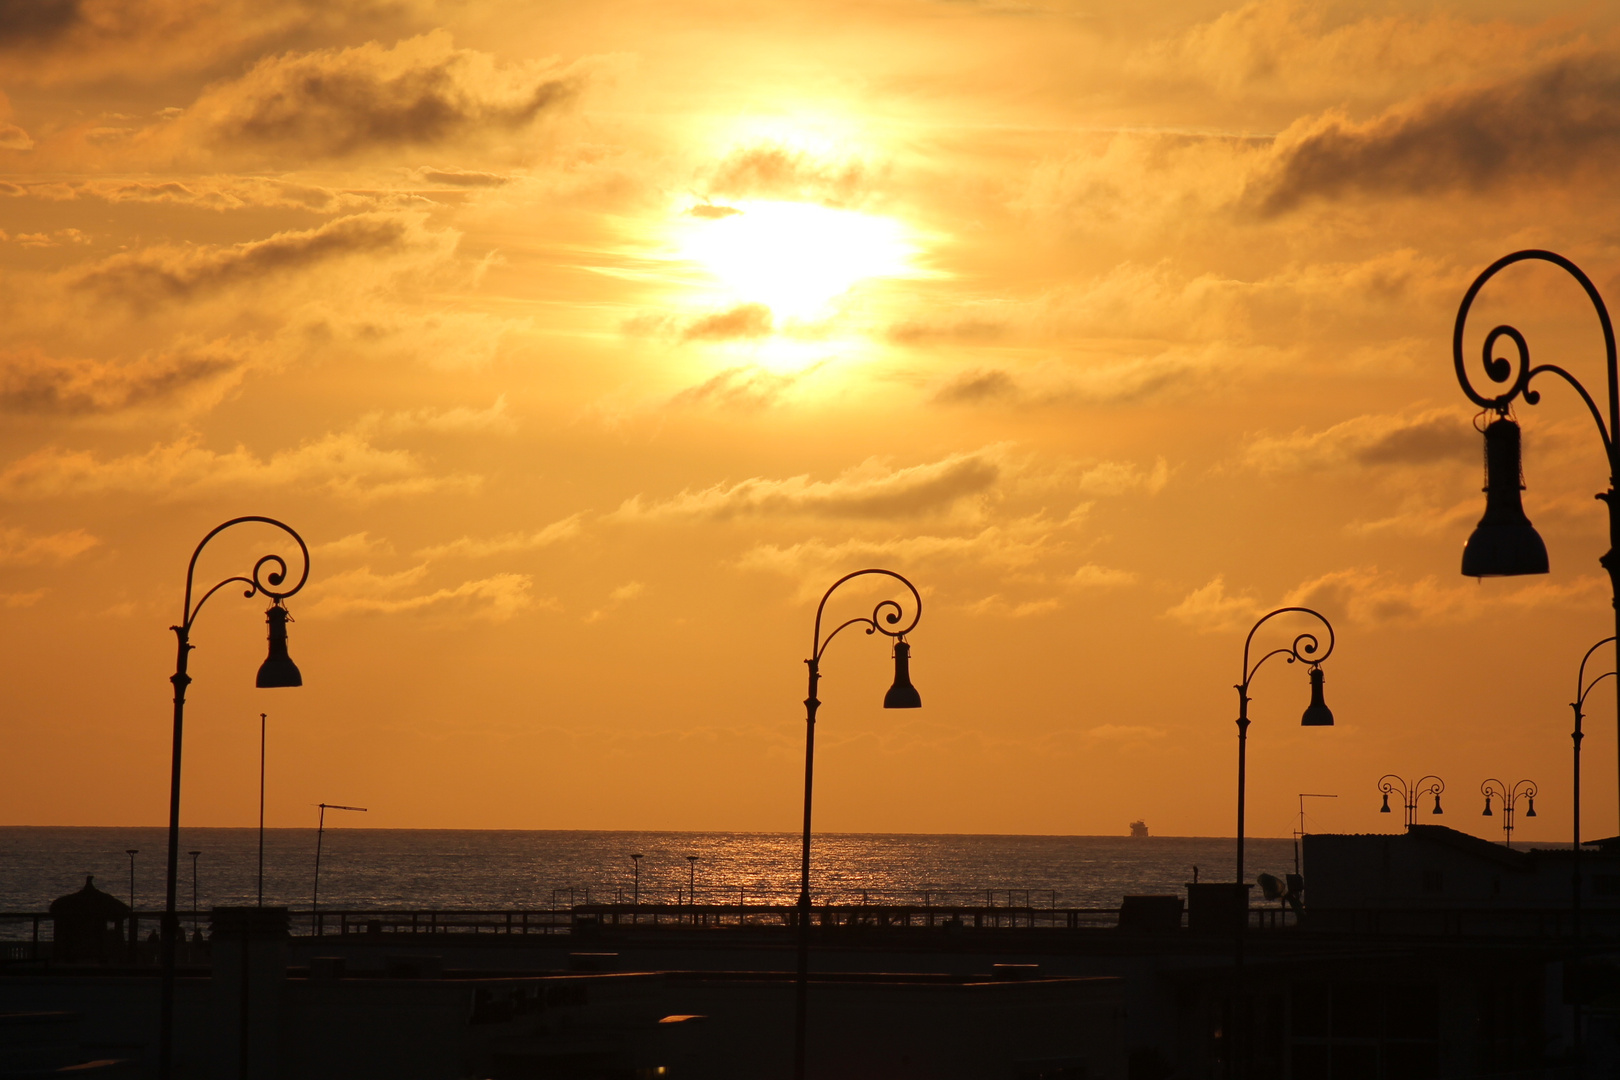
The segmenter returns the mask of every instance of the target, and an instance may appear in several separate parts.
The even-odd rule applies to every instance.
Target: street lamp
[[[165,882],[165,908],[161,924],[162,956],[158,1076],[162,1080],[169,1080],[172,1074],[176,952],[178,935],[177,890],[183,718],[186,689],[191,680],[187,672],[191,629],[202,607],[213,594],[230,583],[246,585],[246,599],[262,593],[273,601],[266,614],[269,627],[269,651],[256,676],[256,686],[263,688],[302,686],[301,674],[287,653],[287,622],[291,619],[282,601],[298,592],[306,582],[310,568],[308,547],[296,531],[276,519],[260,516],[242,516],[227,521],[213,528],[195,548],[187,569],[182,622],[171,628],[177,636],[176,670],[170,680],[174,689],[170,805]],[[278,554],[263,555],[254,564],[250,576],[235,575],[220,580],[193,603],[195,567],[204,547],[219,533],[235,525],[252,522],[266,524],[284,531],[297,543],[303,558],[302,572],[291,588],[283,588],[289,575],[286,560]]]
[[[1570,703],[1574,713],[1573,750],[1573,832],[1572,855],[1572,914],[1574,935],[1579,939],[1582,902],[1582,886],[1580,868],[1581,844],[1581,749],[1584,736],[1582,728],[1584,701],[1601,680],[1617,675],[1614,669],[1599,675],[1587,682],[1585,674],[1586,665],[1593,653],[1604,645],[1616,641],[1612,636],[1593,645],[1584,656],[1578,672],[1576,701]]]
[[[1335,640],[1333,628],[1326,618],[1312,609],[1301,607],[1283,607],[1266,614],[1251,629],[1245,641],[1242,682],[1236,686],[1240,700],[1240,715],[1236,722],[1238,727],[1236,881],[1241,886],[1245,880],[1244,863],[1247,729],[1250,723],[1248,716],[1249,688],[1253,678],[1265,661],[1282,654],[1290,664],[1300,660],[1310,666],[1311,701],[1302,715],[1301,726],[1332,726],[1335,718],[1323,699],[1324,676],[1320,666],[1333,651]],[[1260,627],[1275,616],[1292,612],[1304,613],[1320,621],[1329,633],[1326,648],[1317,656],[1320,642],[1313,632],[1303,632],[1296,636],[1290,645],[1270,651],[1250,665],[1252,639]]]
[[[1480,789],[1485,798],[1485,805],[1481,816],[1494,816],[1491,804],[1492,797],[1501,799],[1503,812],[1504,845],[1511,849],[1511,834],[1514,828],[1514,818],[1517,802],[1522,798],[1527,801],[1526,818],[1537,817],[1533,800],[1539,789],[1532,780],[1520,780],[1509,786],[1493,778],[1483,782]]]
[[[633,863],[633,905],[639,906],[639,862],[644,856],[640,853],[634,853],[630,855]]]
[[[334,804],[318,803],[320,811],[318,819],[317,846],[315,857],[313,890],[312,895],[312,932],[317,928],[316,913],[318,909],[318,894],[319,876],[324,828],[324,814],[326,809],[330,809],[354,812],[368,812],[367,808],[349,806]]]
[[[132,913],[135,908],[135,856],[139,853],[139,849],[126,849],[129,865],[129,886],[130,906]]]
[[[1387,774],[1378,781],[1378,786],[1383,795],[1383,801],[1379,813],[1391,813],[1389,802],[1391,794],[1400,793],[1405,812],[1404,826],[1411,827],[1417,823],[1418,799],[1423,796],[1434,795],[1433,815],[1443,815],[1440,797],[1445,788],[1444,780],[1432,775],[1427,775],[1410,784],[1396,774]]]
[[[686,858],[689,864],[689,879],[688,900],[689,904],[695,908],[696,904],[695,895],[695,865],[699,858],[697,855],[687,855]],[[694,921],[696,917],[694,913]]]
[[[1487,510],[1463,550],[1462,573],[1478,577],[1547,573],[1549,567],[1544,544],[1523,512],[1519,493],[1524,488],[1519,459],[1520,430],[1510,415],[1513,400],[1521,395],[1529,406],[1538,404],[1541,394],[1530,385],[1537,376],[1547,372],[1565,380],[1581,398],[1596,424],[1610,468],[1610,489],[1595,496],[1607,505],[1611,548],[1598,559],[1609,575],[1615,605],[1616,633],[1620,635],[1620,497],[1613,486],[1620,471],[1620,449],[1614,441],[1620,429],[1620,394],[1615,333],[1609,313],[1593,282],[1570,259],[1546,250],[1531,249],[1514,252],[1495,261],[1474,280],[1460,305],[1454,326],[1453,357],[1458,381],[1469,400],[1497,417],[1485,427]],[[1559,365],[1532,365],[1525,337],[1513,326],[1497,325],[1485,337],[1482,350],[1483,373],[1500,393],[1490,396],[1479,393],[1469,381],[1463,354],[1464,324],[1473,301],[1486,282],[1504,268],[1522,261],[1543,261],[1563,269],[1579,283],[1595,309],[1604,338],[1607,382],[1607,418],[1583,385]],[[1495,357],[1495,346],[1504,337],[1513,343],[1516,360]],[[1617,694],[1617,715],[1620,719],[1620,698]]]
[[[884,697],[883,708],[920,708],[922,699],[909,678],[909,645],[904,638],[920,621],[921,598],[914,585],[898,573],[886,569],[868,568],[848,574],[834,582],[821,599],[815,616],[812,656],[806,662],[808,669],[808,694],[806,700],[806,739],[801,870],[801,888],[798,900],[798,946],[796,990],[794,1080],[805,1080],[809,949],[811,914],[810,884],[814,742],[821,658],[829,643],[845,628],[863,624],[866,634],[880,633],[894,639],[893,656],[895,667],[894,681]],[[847,581],[867,575],[887,576],[901,583],[911,594],[915,608],[909,623],[897,630],[891,629],[902,621],[903,609],[900,603],[889,598],[876,604],[870,617],[858,617],[845,621],[822,638],[822,617],[829,597]]]

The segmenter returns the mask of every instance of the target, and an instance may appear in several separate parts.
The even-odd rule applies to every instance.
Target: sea
[[[266,829],[263,844],[263,902],[307,911],[315,903],[323,911],[476,910],[552,910],[583,903],[791,903],[798,894],[800,839],[797,833],[325,829]],[[1232,880],[1236,846],[1232,838],[826,833],[813,838],[812,893],[816,903],[957,904],[1113,909],[1125,895],[1181,893],[1190,880]],[[0,913],[44,912],[53,899],[81,889],[87,879],[145,913],[163,908],[166,830],[161,828],[0,826]],[[254,903],[260,898],[259,832],[252,828],[187,828],[181,831],[177,905],[182,912]],[[1246,878],[1295,870],[1296,847],[1290,839],[1250,838],[1246,846]]]

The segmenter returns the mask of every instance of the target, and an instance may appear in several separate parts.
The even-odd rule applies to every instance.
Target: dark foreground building
[[[810,1014],[810,1075],[818,1080],[957,1078],[964,1080],[1571,1080],[1620,1076],[1620,895],[1620,856],[1600,848],[1584,858],[1582,936],[1574,935],[1569,852],[1508,850],[1446,829],[1418,825],[1400,835],[1307,837],[1305,844],[1306,907],[1250,909],[1232,884],[1190,888],[1190,912],[1180,897],[1130,898],[1118,916],[1021,908],[817,908]],[[768,1078],[791,1076],[794,944],[789,908],[610,906],[573,907],[555,925],[515,913],[333,913],[322,936],[288,935],[286,909],[216,909],[208,950],[181,971],[177,1036],[180,1077],[429,1080]],[[0,1077],[54,1075],[45,1068],[100,1059],[109,1075],[146,1076],[156,1027],[158,983],[151,965],[52,961],[41,948],[0,971]]]

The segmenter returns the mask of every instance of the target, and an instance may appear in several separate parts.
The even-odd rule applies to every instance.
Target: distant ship
[[[1133,838],[1147,838],[1149,835],[1148,827],[1145,821],[1141,820],[1137,820],[1130,824],[1130,836]]]

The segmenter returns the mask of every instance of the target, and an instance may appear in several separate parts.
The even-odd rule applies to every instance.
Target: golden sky
[[[1287,836],[1302,792],[1338,793],[1311,806],[1315,829],[1387,829],[1374,784],[1383,772],[1444,777],[1449,825],[1496,837],[1476,790],[1487,776],[1544,787],[1522,837],[1568,838],[1570,698],[1581,653],[1610,632],[1601,445],[1575,395],[1552,384],[1524,420],[1528,511],[1549,544],[1550,576],[1474,582],[1457,573],[1461,545],[1482,509],[1479,438],[1450,366],[1450,323],[1471,278],[1502,253],[1538,245],[1568,254],[1620,303],[1620,237],[1613,218],[1620,151],[1620,13],[1585,1],[1423,3],[662,2],[520,3],[497,0],[0,0],[0,677],[5,685],[0,823],[157,824],[166,818],[170,684],[187,557],[212,525],[242,513],[285,519],[314,549],[309,585],[289,602],[302,690],[255,691],[265,602],[223,590],[197,619],[187,734],[185,821],[206,826],[256,821],[258,713],[270,713],[270,824],[313,825],[318,801],[370,806],[367,827],[795,829],[800,806],[804,680],[815,600],[843,572],[877,564],[908,575],[926,598],[912,653],[923,710],[886,713],[887,643],[846,634],[825,655],[816,820],[822,830],[1119,834],[1139,816],[1158,834],[1231,834],[1242,635],[1270,607],[1309,603],[1339,630],[1326,681],[1335,729],[1300,729],[1306,673],[1273,660],[1252,687],[1250,831]],[[1542,362],[1562,362],[1602,393],[1598,324],[1574,285],[1546,268],[1501,275],[1476,310],[1474,335],[1511,318]],[[1589,836],[1619,833],[1613,690],[1593,695],[1587,747]],[[198,571],[203,587],[284,546],[246,526],[212,543]],[[830,611],[850,618],[888,594],[851,588]]]

